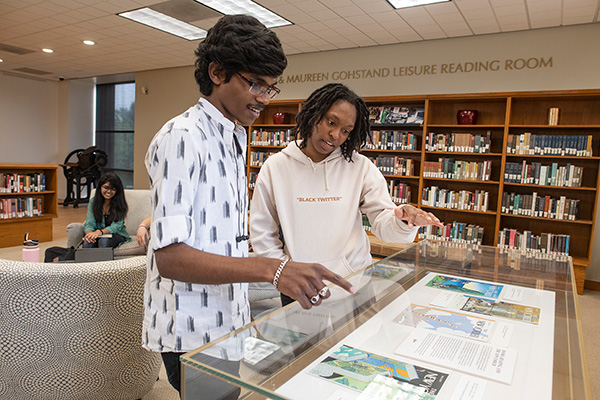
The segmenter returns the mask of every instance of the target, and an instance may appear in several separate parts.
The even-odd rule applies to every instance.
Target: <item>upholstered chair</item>
[[[152,388],[158,377],[161,361],[160,354],[146,351],[142,346],[143,291],[146,271],[146,256],[138,256],[112,261],[85,263],[30,263],[0,259],[0,399],[38,400],[43,399],[79,399],[92,400],[139,399]]]

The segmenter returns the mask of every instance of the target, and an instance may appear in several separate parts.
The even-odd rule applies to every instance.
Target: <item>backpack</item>
[[[44,256],[44,262],[49,262],[72,261],[75,259],[75,254],[76,248],[78,248],[82,245],[83,241],[76,246],[77,247],[72,246],[68,248],[58,246],[54,246],[46,249]]]

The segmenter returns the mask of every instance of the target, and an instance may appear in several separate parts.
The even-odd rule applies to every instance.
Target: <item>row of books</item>
[[[474,191],[463,190],[457,191],[446,189],[441,189],[436,186],[423,188],[421,195],[421,204],[427,206],[463,210],[480,211],[484,212],[488,211],[489,193],[490,192],[478,190]]]
[[[290,129],[286,130],[272,131],[268,131],[262,129],[251,131],[250,136],[250,145],[275,146],[284,146],[288,144],[293,139],[292,130]]]
[[[480,134],[462,133],[441,133],[429,132],[426,138],[426,151],[466,152],[473,153],[490,153],[491,137],[491,131],[488,130],[485,135]]]
[[[576,166],[569,163],[561,167],[557,162],[550,165],[546,165],[536,162],[529,164],[524,159],[522,163],[506,162],[505,167],[504,179],[506,183],[515,183],[532,184],[546,186],[554,186],[581,187],[582,176],[583,172],[583,167]]]
[[[482,162],[472,162],[461,160],[456,160],[453,158],[439,158],[438,161],[428,161],[424,162],[424,169],[423,176],[431,178],[457,179],[462,180],[470,180],[489,181],[490,179],[492,162],[487,160]]]
[[[365,149],[378,150],[411,150],[415,151],[418,150],[417,146],[418,136],[410,132],[395,131],[389,130],[385,131],[373,130],[365,145]]]
[[[0,199],[0,219],[19,218],[40,216],[43,215],[43,202],[41,198],[33,198],[30,197],[26,198],[20,198]]]
[[[480,226],[461,222],[453,221],[455,222],[444,224],[443,228],[430,225],[426,226],[420,227],[418,233],[419,238],[424,239],[441,240],[451,242],[475,244],[479,245],[482,244],[484,232],[484,228]]]
[[[526,132],[521,134],[509,134],[507,140],[507,154],[544,155],[573,156],[592,156],[592,135],[542,135]]]
[[[371,106],[369,109],[369,122],[373,124],[423,124],[424,116],[424,107],[394,106]]]
[[[260,167],[263,165],[267,158],[277,153],[278,152],[256,152],[252,151],[250,154],[250,166],[255,166]]]
[[[14,173],[0,173],[0,193],[16,193],[39,192],[45,191],[45,175],[41,173],[22,174]]]
[[[388,184],[390,196],[393,202],[400,204],[406,204],[411,202],[411,189],[409,185],[404,183],[393,180],[390,180]]]
[[[526,231],[520,232],[516,229],[504,228],[498,234],[498,247],[508,249],[516,249],[528,251],[539,251],[543,253],[554,254],[569,254],[569,242],[572,236],[553,233],[543,233],[539,235],[535,235],[530,231]]]
[[[554,198],[548,195],[540,196],[535,191],[531,194],[526,194],[510,193],[504,192],[502,196],[502,202],[501,209],[502,213],[517,215],[521,215],[562,220],[576,220],[578,215],[580,199],[569,199],[564,196],[558,198]]]
[[[414,168],[415,162],[413,159],[400,157],[396,156],[379,156],[375,157],[368,157],[377,167],[384,175],[405,176],[414,176]]]

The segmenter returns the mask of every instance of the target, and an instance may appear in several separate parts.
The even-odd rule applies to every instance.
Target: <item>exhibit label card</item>
[[[502,292],[503,285],[482,282],[441,275],[437,275],[425,285],[429,287],[437,288],[471,295],[487,297],[495,299],[499,297],[501,290]]]
[[[516,350],[503,348],[466,339],[416,328],[395,351],[396,354],[407,356],[414,359],[432,363],[504,383],[511,384],[517,356]]]
[[[487,381],[482,379],[476,378],[472,376],[466,375],[462,375],[454,391],[450,400],[480,400],[484,399],[484,395],[487,384]]]

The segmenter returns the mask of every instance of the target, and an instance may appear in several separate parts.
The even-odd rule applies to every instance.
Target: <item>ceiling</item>
[[[0,0],[0,73],[52,80],[96,77],[148,70],[193,65],[194,59],[193,52],[199,41],[189,41],[118,16],[115,14],[147,6],[170,8],[159,0]],[[287,55],[351,48],[517,31],[569,25],[595,23],[599,22],[600,0],[455,0],[451,2],[398,10],[394,10],[386,0],[256,0],[263,6],[291,21],[293,25],[273,29],[280,37]],[[210,28],[219,17],[209,10],[198,14],[200,19],[188,22],[204,29]],[[192,0],[168,0],[171,5],[203,7]],[[94,40],[95,46],[83,45],[82,40]],[[42,53],[41,48],[50,48],[55,51],[51,54]]]

